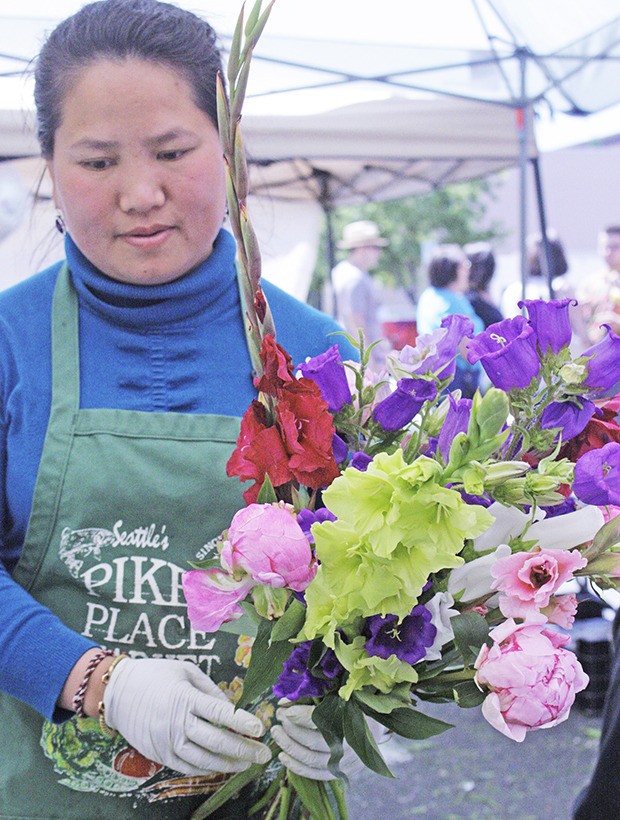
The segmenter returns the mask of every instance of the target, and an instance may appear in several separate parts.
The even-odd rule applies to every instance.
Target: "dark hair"
[[[470,262],[471,266],[469,274],[469,285],[472,290],[480,292],[486,290],[495,272],[496,264],[495,256],[491,247],[487,242],[478,242],[466,245],[464,249]]]
[[[51,33],[42,48],[36,62],[34,95],[37,112],[38,137],[43,157],[52,158],[55,134],[61,123],[63,102],[79,72],[99,59],[119,60],[135,58],[167,65],[175,69],[190,83],[195,103],[217,127],[216,92],[216,74],[221,71],[221,55],[215,31],[204,19],[173,5],[155,0],[98,0],[83,7],[75,14],[61,22]]]
[[[557,237],[547,234],[547,239],[549,251],[549,258],[550,274],[553,279],[568,272],[568,265],[562,243]],[[528,272],[531,277],[541,277],[543,274],[542,256],[544,252],[541,236],[537,236],[530,240],[528,251]]]
[[[457,279],[458,266],[466,260],[464,252],[458,245],[448,245],[440,245],[434,252],[429,263],[428,274],[429,282],[433,287],[444,288]]]
[[[615,224],[607,226],[604,230],[604,233],[609,234],[616,234],[620,235],[620,225],[616,224]]]

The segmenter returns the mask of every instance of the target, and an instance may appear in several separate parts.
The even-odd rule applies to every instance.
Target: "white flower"
[[[458,615],[458,610],[451,608],[454,603],[454,598],[450,593],[438,592],[434,596],[425,606],[432,614],[431,623],[437,628],[437,632],[433,645],[427,649],[425,660],[438,660],[442,658],[441,648],[447,643],[454,639],[454,634],[450,622],[452,617]]]
[[[513,537],[520,536],[526,525],[531,519],[530,514],[522,512],[514,507],[507,507],[497,502],[495,502],[488,507],[488,512],[496,518],[489,528],[473,541],[473,547],[478,552],[484,552],[494,548],[499,544],[505,544]],[[536,520],[542,519],[547,514],[543,511],[538,511],[535,516]]]
[[[511,555],[511,548],[506,544],[500,544],[494,551],[464,564],[452,570],[448,579],[448,590],[455,598],[461,590],[460,602],[475,601],[491,593],[493,579],[491,575],[491,569],[496,560]]]
[[[536,540],[541,549],[559,549],[568,550],[592,540],[596,533],[604,523],[604,516],[600,509],[594,506],[586,506],[566,514],[555,516],[533,524],[527,531],[525,536],[526,540]]]

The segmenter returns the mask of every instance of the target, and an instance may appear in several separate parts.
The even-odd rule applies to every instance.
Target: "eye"
[[[157,157],[158,159],[166,161],[173,161],[181,158],[193,149],[187,148],[180,148],[178,149],[170,149],[163,151],[158,152]]]
[[[92,170],[99,171],[105,170],[110,167],[114,164],[114,160],[107,158],[101,158],[99,159],[94,159],[84,160],[80,162],[80,165],[85,168]]]

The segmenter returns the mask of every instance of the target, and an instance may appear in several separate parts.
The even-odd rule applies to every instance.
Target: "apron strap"
[[[68,264],[64,262],[58,276],[53,298],[52,315],[52,393],[51,412],[53,416],[58,413],[74,415],[79,408],[80,396],[79,363],[78,300],[77,294],[71,282]]]

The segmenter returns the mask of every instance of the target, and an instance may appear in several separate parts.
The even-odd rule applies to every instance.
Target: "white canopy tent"
[[[355,130],[338,129],[341,115],[334,115],[336,147],[327,158],[316,151],[318,133],[314,130],[308,151],[296,151],[289,142],[288,156],[278,156],[278,166],[251,144],[250,115],[290,118],[294,115],[322,114],[355,102],[375,102],[395,95],[426,100],[440,96],[488,103],[484,125],[481,114],[478,144],[487,133],[499,130],[500,107],[507,108],[517,148],[508,160],[521,168],[520,218],[522,252],[525,244],[525,193],[533,110],[542,108],[583,113],[599,110],[620,99],[620,19],[617,0],[516,0],[435,0],[431,5],[414,0],[348,0],[276,0],[268,26],[256,50],[245,111],[249,150],[262,167],[253,177],[264,185],[271,178],[270,197],[315,192],[317,202],[337,204],[336,190],[349,197],[354,178],[359,196],[398,195],[419,183],[420,163],[429,162],[413,140],[388,184],[374,163],[385,163],[386,156],[358,156],[370,118]],[[0,15],[0,108],[23,110],[29,108],[30,90],[23,76],[42,39],[55,22],[81,6],[80,0],[56,0],[52,8],[46,0],[23,0],[19,8]],[[241,4],[227,0],[175,0],[210,19],[226,46]],[[455,150],[453,129],[442,117],[432,140],[439,151],[443,142],[453,156],[443,157],[444,165],[466,177],[464,152]],[[392,131],[390,118],[381,116],[384,143]],[[438,174],[430,184],[444,184],[451,176]],[[269,134],[269,154],[275,152],[275,134]],[[282,181],[294,171],[295,179],[286,187]],[[348,160],[355,170],[342,178]],[[470,170],[481,157],[477,154],[470,158]],[[310,121],[301,116],[299,121],[308,130]],[[328,158],[331,165],[327,177],[323,172]],[[481,163],[473,177],[486,172]],[[408,117],[421,119],[422,115],[411,111]]]

